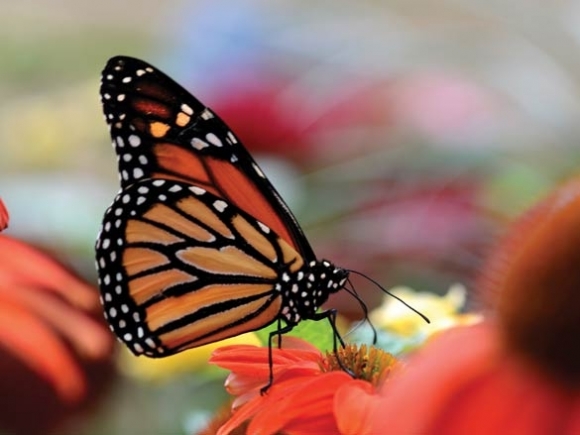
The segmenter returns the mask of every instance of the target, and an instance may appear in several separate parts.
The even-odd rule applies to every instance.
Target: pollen
[[[354,378],[367,381],[377,387],[383,384],[394,370],[400,365],[399,361],[391,354],[373,346],[368,347],[364,345],[347,344],[345,348],[339,348],[336,353],[332,352],[327,352],[325,358],[322,363],[322,370],[326,372],[342,370],[350,373]]]

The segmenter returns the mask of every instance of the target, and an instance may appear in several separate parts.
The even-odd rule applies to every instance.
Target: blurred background
[[[327,257],[339,265],[369,274],[387,288],[401,284],[441,294],[457,281],[471,288],[487,251],[508,222],[553,186],[578,172],[580,123],[580,3],[572,1],[549,3],[514,0],[508,3],[461,0],[443,2],[415,1],[333,1],[199,0],[186,2],[53,0],[0,1],[0,194],[12,216],[7,234],[25,240],[55,255],[91,283],[97,282],[92,249],[102,216],[118,189],[116,162],[101,111],[98,93],[100,71],[109,57],[120,54],[142,58],[166,72],[219,114],[237,132],[297,215],[319,257]],[[58,423],[59,433],[97,434],[158,433],[193,433],[199,421],[224,398],[218,391],[210,401],[205,391],[219,390],[207,385],[224,381],[220,375],[199,379],[190,374],[155,384],[115,373],[109,378],[110,386],[90,408]],[[360,289],[371,306],[380,300],[381,293],[360,283]],[[344,313],[356,316],[356,307],[341,298],[331,301]]]

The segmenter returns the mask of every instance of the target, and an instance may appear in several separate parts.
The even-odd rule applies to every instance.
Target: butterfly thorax
[[[285,272],[281,275],[280,280],[274,288],[282,293],[283,300],[280,314],[288,324],[296,324],[303,320],[312,318],[322,304],[326,302],[330,294],[339,291],[344,285],[348,277],[348,271],[338,267],[326,260],[309,262],[293,273]]]

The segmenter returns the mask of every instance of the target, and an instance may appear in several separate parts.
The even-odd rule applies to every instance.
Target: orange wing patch
[[[191,238],[204,242],[211,242],[216,238],[211,233],[194,222],[181,215],[168,206],[163,204],[156,204],[151,209],[144,213],[143,217],[167,226]]]
[[[295,245],[293,239],[281,217],[277,214],[271,203],[266,199],[257,187],[248,176],[235,166],[226,161],[222,161],[208,158],[207,161],[209,169],[213,175],[221,191],[227,192],[227,199],[239,208],[245,211],[270,228],[288,243],[299,249]]]
[[[162,254],[160,252],[145,248],[133,247],[129,247],[123,251],[123,264],[129,276],[133,276],[139,273],[146,271],[150,269],[168,264],[169,260]]]
[[[245,275],[276,280],[277,274],[274,270],[253,258],[235,246],[226,246],[219,249],[211,247],[193,247],[182,250],[177,253],[177,257],[186,263],[206,272],[217,274],[236,275]]]
[[[182,242],[184,240],[152,224],[138,220],[132,219],[127,222],[125,233],[125,236],[128,243],[148,242],[152,242],[165,245],[169,245],[178,242]]]
[[[130,280],[128,286],[130,295],[139,306],[143,304],[160,294],[160,289],[167,289],[180,284],[191,283],[195,282],[198,278],[185,272],[175,269],[161,271],[154,273]]]
[[[226,312],[222,312],[207,316],[197,321],[159,336],[160,340],[168,349],[181,349],[198,346],[262,328],[276,319],[281,307],[281,297],[274,297],[270,294],[246,304],[241,304]],[[242,323],[232,326],[241,319],[247,318],[249,314],[255,314]]]

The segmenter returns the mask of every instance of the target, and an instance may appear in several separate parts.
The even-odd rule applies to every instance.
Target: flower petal
[[[486,323],[477,326],[461,328],[447,332],[438,337],[410,362],[408,368],[384,386],[380,408],[376,410],[371,433],[387,430],[392,433],[453,434],[525,433],[529,434],[562,433],[570,410],[569,394],[556,383],[541,376],[537,370],[518,357],[505,351],[494,324]]]
[[[3,202],[1,198],[0,199],[0,231],[1,231],[7,228],[9,220],[9,214],[6,207]]]
[[[0,305],[0,345],[6,348],[12,352],[40,376],[49,382],[55,389],[62,399],[70,402],[78,400],[84,395],[86,387],[84,376],[76,362],[72,357],[70,351],[62,341],[36,316],[30,313],[28,309],[12,301],[3,301]]]
[[[335,371],[318,375],[314,377],[294,377],[287,382],[281,381],[273,386],[269,397],[263,403],[259,413],[255,415],[248,428],[248,433],[272,434],[282,431],[286,432],[290,430],[294,434],[312,434],[312,424],[317,420],[324,421],[326,425],[330,425],[317,433],[336,433],[336,424],[333,413],[333,400],[336,390],[342,385],[352,380],[350,376],[344,372]]]
[[[497,336],[488,324],[475,326],[456,328],[435,337],[431,343],[411,359],[408,366],[383,387],[382,392],[381,409],[374,418],[373,429],[378,432],[388,428],[391,433],[421,433],[425,431],[424,422],[433,420],[455,392],[457,387],[486,372],[498,361],[499,353]]]
[[[380,405],[379,396],[375,391],[373,385],[368,382],[359,380],[353,380],[341,386],[335,392],[333,407],[337,425],[342,435],[357,435],[369,433],[373,417],[377,415],[377,411]]]
[[[98,295],[90,285],[75,277],[73,273],[47,255],[37,249],[18,240],[4,235],[0,235],[0,283],[5,285],[14,284],[23,284],[47,290],[56,293],[74,305],[89,310],[96,310],[99,306]]]

